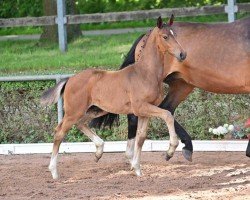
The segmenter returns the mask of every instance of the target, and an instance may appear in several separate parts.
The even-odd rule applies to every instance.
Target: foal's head
[[[173,56],[177,58],[179,61],[183,61],[186,57],[187,54],[186,53],[183,49],[179,43],[176,38],[176,34],[175,33],[171,27],[173,23],[174,17],[173,15],[172,15],[168,23],[163,23],[163,22],[161,17],[158,18],[157,23],[157,33],[156,41],[159,48],[163,53],[168,53]]]

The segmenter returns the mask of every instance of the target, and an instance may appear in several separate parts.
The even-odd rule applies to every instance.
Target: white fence
[[[245,151],[247,146],[248,140],[241,140],[237,141],[233,140],[220,140],[216,141],[212,140],[213,141],[207,140],[202,141],[200,140],[194,140],[193,142],[194,152],[201,151]],[[52,143],[40,143],[36,144],[0,144],[0,154],[10,155],[15,154],[26,154],[47,153],[51,153],[52,147]],[[60,153],[78,153],[95,152],[95,147],[94,143],[90,142],[84,142],[82,143],[62,143],[60,149]],[[143,146],[142,151],[166,151],[169,146],[169,141],[165,140],[160,141],[146,140]],[[117,141],[115,142],[105,142],[104,148],[104,152],[125,152],[126,148],[126,141]],[[181,151],[183,146],[181,142],[176,151]]]

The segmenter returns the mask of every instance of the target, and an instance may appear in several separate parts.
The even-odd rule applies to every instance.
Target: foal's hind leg
[[[50,162],[49,167],[49,169],[51,172],[53,179],[57,179],[59,176],[58,177],[57,164],[57,160],[59,148],[62,141],[64,137],[75,122],[76,121],[71,118],[67,117],[64,117],[61,123],[57,126],[55,130],[54,141],[52,153]]]
[[[146,138],[147,134],[147,130],[149,119],[150,118],[144,117],[138,117],[138,125],[136,137],[135,141],[134,152],[133,159],[131,162],[131,168],[134,169],[137,176],[141,176],[140,161],[142,147]]]
[[[77,126],[86,136],[90,138],[93,143],[94,141],[94,143],[96,147],[95,161],[98,162],[101,157],[102,157],[103,153],[104,143],[102,139],[86,125],[82,123],[78,124]]]

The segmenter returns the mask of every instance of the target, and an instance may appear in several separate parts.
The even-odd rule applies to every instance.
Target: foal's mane
[[[142,45],[138,55],[139,59],[140,58],[142,54],[142,51],[145,47],[148,39],[152,31],[153,30],[149,30],[145,35],[145,39],[143,41],[143,45]]]

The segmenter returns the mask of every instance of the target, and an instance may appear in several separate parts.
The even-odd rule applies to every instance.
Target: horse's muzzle
[[[185,52],[181,52],[179,56],[179,61],[182,61],[180,62],[184,61],[187,55],[187,53]]]

